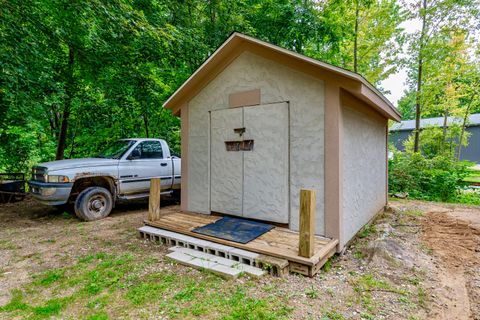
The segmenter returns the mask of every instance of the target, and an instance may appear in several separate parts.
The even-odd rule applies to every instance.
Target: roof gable
[[[174,114],[178,115],[181,107],[186,103],[194,96],[244,51],[250,51],[254,53],[287,65],[295,69],[326,81],[335,82],[341,87],[366,103],[387,118],[398,121],[401,119],[401,115],[396,109],[378,90],[359,74],[332,65],[282,48],[271,44],[245,35],[240,33],[233,33],[168,99],[163,106],[172,110]]]

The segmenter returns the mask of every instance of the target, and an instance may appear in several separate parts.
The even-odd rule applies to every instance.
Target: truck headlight
[[[46,179],[48,183],[67,183],[69,182],[69,178],[67,176],[59,175],[47,175]]]
[[[41,195],[44,196],[51,196],[56,193],[57,188],[42,188],[41,191]]]

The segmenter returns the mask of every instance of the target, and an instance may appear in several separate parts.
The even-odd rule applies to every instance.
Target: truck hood
[[[112,166],[117,165],[119,161],[118,159],[94,158],[84,158],[80,159],[71,159],[48,162],[38,164],[37,166],[46,167],[48,171],[56,171],[58,170],[69,169],[87,167]]]

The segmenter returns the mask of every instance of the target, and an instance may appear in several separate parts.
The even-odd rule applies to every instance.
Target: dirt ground
[[[423,223],[422,241],[432,250],[436,258],[435,265],[437,272],[429,279],[432,284],[435,297],[432,302],[432,317],[447,319],[480,319],[480,214],[479,209],[459,206],[417,203],[418,209],[426,213]]]
[[[0,319],[82,318],[97,319],[170,319],[174,318],[243,319],[480,319],[480,208],[466,206],[403,200],[391,202],[391,209],[379,216],[371,226],[367,226],[343,254],[334,257],[316,277],[310,278],[292,274],[284,278],[265,277],[258,279],[243,277],[236,280],[225,280],[205,272],[178,265],[165,259],[166,248],[137,238],[136,228],[141,227],[147,204],[142,202],[118,206],[108,218],[94,222],[81,222],[71,214],[38,204],[29,198],[21,203],[0,205]],[[163,201],[165,206],[174,206],[173,202]]]

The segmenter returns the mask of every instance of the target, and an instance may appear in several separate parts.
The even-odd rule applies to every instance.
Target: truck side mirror
[[[141,154],[139,150],[138,149],[134,149],[127,158],[129,160],[134,160],[139,159],[141,158]]]

